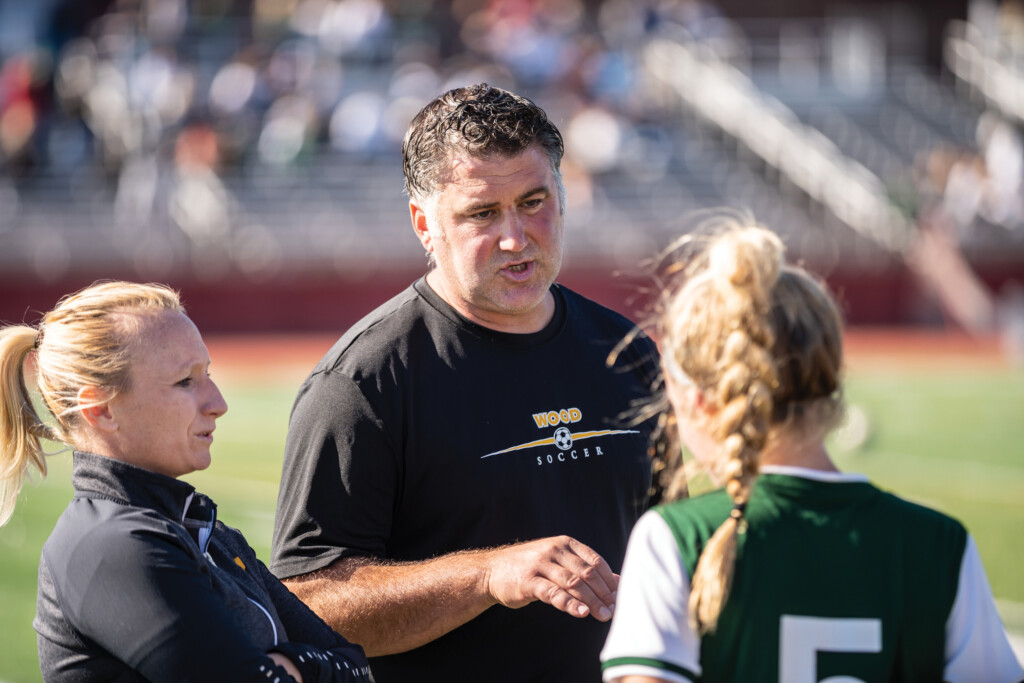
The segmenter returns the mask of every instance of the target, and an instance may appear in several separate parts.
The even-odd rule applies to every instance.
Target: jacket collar
[[[185,526],[204,553],[216,518],[216,504],[206,496],[197,492],[193,486],[183,481],[144,469],[122,461],[86,452],[74,451],[72,482],[77,496],[91,498],[97,497],[111,499],[131,506],[151,509],[168,518]]]

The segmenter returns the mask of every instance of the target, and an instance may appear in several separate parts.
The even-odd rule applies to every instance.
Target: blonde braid
[[[721,475],[725,482],[725,490],[734,503],[733,511],[711,538],[702,552],[693,577],[689,605],[691,625],[701,633],[713,632],[722,609],[728,598],[735,566],[737,538],[744,525],[743,514],[758,474],[758,458],[767,438],[772,410],[771,385],[775,379],[771,366],[759,363],[766,355],[764,347],[745,344],[748,354],[733,359],[732,364],[723,372],[718,387],[718,400],[725,405],[717,414],[715,435],[721,442]],[[735,330],[729,337],[734,338],[742,333]]]
[[[721,449],[712,467],[735,505],[732,513],[711,537],[702,552],[692,579],[689,606],[691,625],[701,633],[713,632],[729,594],[734,572],[738,533],[742,533],[744,512],[758,474],[758,459],[768,437],[773,411],[773,389],[777,384],[777,374],[771,353],[774,337],[769,320],[771,293],[782,267],[783,245],[775,235],[759,227],[731,226],[713,238],[705,252],[689,266],[688,280],[667,307],[666,328],[674,360],[701,390],[711,407],[711,434]]]

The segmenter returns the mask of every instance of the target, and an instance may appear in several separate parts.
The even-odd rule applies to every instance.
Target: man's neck
[[[469,306],[447,288],[448,282],[436,268],[426,274],[426,282],[437,295],[467,320],[486,328],[503,333],[528,334],[542,331],[554,317],[556,306],[552,291],[548,290],[539,304],[528,311],[511,313],[496,312]]]

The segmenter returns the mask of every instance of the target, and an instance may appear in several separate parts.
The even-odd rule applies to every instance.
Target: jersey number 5
[[[864,683],[859,679],[848,676],[833,676],[819,682],[817,676],[817,653],[821,651],[863,653],[877,653],[882,651],[882,629],[880,619],[846,619],[783,615],[780,621],[780,643],[779,680],[788,683]]]

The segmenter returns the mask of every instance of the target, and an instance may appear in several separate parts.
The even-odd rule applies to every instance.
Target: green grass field
[[[1024,510],[1024,371],[1000,369],[940,369],[895,365],[858,370],[848,380],[848,402],[866,415],[869,429],[861,446],[848,450],[834,449],[842,469],[867,473],[879,485],[952,514],[965,523],[975,536],[1007,626],[1014,632],[1024,633]],[[280,464],[288,413],[299,380],[279,378],[262,384],[241,375],[219,380],[231,411],[218,423],[213,467],[188,479],[218,502],[222,520],[241,529],[263,560],[268,560]],[[35,608],[36,569],[41,546],[70,496],[70,455],[64,454],[51,457],[51,474],[42,484],[27,484],[13,519],[0,533],[0,682],[39,681],[34,633],[31,626]]]

